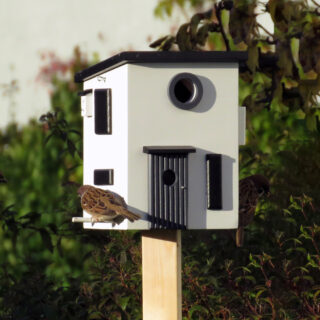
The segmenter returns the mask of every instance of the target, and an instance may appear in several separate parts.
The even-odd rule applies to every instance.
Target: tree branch
[[[258,27],[259,27],[264,30],[267,34],[273,38],[275,36],[270,32],[263,26],[259,23],[257,23]]]
[[[227,51],[230,51],[230,46],[229,42],[227,38],[227,36],[223,27],[221,16],[221,10],[217,3],[214,6],[216,14],[219,24],[222,36],[226,46]]]

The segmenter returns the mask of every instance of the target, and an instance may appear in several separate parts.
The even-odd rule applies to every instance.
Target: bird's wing
[[[127,208],[127,205],[125,201],[121,196],[116,193],[109,191],[104,190],[102,189],[96,188],[97,192],[98,192],[101,199],[102,200],[113,205],[120,206],[124,208]]]
[[[92,187],[87,190],[83,195],[81,199],[81,204],[83,209],[89,213],[96,215],[111,215],[115,216],[117,214],[110,209],[110,204],[108,201],[108,197],[105,196],[105,191],[104,190]],[[100,192],[104,191],[104,193]]]
[[[97,189],[100,193],[100,199],[107,202],[107,206],[111,209],[117,214],[122,216],[128,219],[132,222],[141,218],[138,214],[132,212],[127,209],[127,205],[123,197],[122,197],[118,194],[114,192],[102,190],[103,189]]]
[[[255,208],[256,208],[259,196],[253,181],[249,179],[242,179],[239,183],[239,226],[245,226],[249,224],[253,218],[254,216]]]

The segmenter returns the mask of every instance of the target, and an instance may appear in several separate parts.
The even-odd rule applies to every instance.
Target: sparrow
[[[81,199],[81,206],[83,210],[84,210],[92,216],[92,226],[96,222],[112,222],[112,227],[116,224],[120,224],[125,218],[132,222],[141,218],[139,215],[131,212],[127,209],[127,205],[124,199],[119,195],[117,193],[105,190],[88,185],[84,185],[79,188],[77,192]]]
[[[244,227],[251,223],[254,217],[257,204],[259,200],[262,196],[270,196],[270,184],[267,178],[261,175],[257,174],[255,175],[249,176],[239,181],[239,224],[238,228],[236,232],[236,243],[237,247],[242,247],[244,239]]]

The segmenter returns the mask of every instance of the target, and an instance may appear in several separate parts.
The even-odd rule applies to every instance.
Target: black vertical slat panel
[[[169,228],[174,228],[174,187],[175,183],[169,187]],[[169,159],[169,169],[173,171],[174,173],[173,158],[174,160],[173,156],[170,156]]]
[[[157,189],[159,202],[158,203],[158,216],[157,227],[160,228],[159,223],[161,216],[162,205],[161,202],[161,183],[161,157],[159,156],[157,156],[158,160],[157,175],[158,179],[157,182]]]
[[[184,221],[183,228],[186,228],[187,224],[187,219],[188,219],[187,215],[188,201],[188,158],[186,157],[184,157],[184,183],[186,187],[184,190],[184,213],[183,211],[184,217]]]
[[[161,222],[165,217],[164,216],[164,186],[162,176],[164,165],[164,160],[163,156],[159,156],[159,171],[158,169],[159,175],[159,191],[160,195],[159,208],[159,216]],[[162,228],[162,223],[160,223],[159,228]]]
[[[175,160],[176,156],[174,156],[172,160],[172,167],[176,175],[176,179],[173,187],[173,191],[172,195],[173,199],[173,209],[172,220],[172,224],[175,229],[177,228],[176,223],[176,218],[175,220],[176,212],[176,199],[177,181],[178,177],[175,171]]]
[[[148,179],[149,183],[149,187],[148,187],[150,191],[149,200],[149,211],[151,214],[151,228],[154,228],[155,218],[155,182],[154,184],[155,177],[153,173],[154,173],[154,157],[153,155],[149,155],[148,159],[149,163],[149,171],[148,173],[150,178]]]
[[[185,192],[186,188],[185,175],[185,157],[182,157],[181,162],[181,166],[182,166],[181,170],[183,185],[182,193],[182,197],[181,208],[182,206],[181,215],[181,226],[184,226],[185,224],[185,213],[184,215],[185,209]]]
[[[178,175],[177,192],[177,205],[176,218],[176,222],[179,227],[180,221],[180,212],[181,208],[180,204],[181,200],[181,187],[180,170],[180,158],[178,154],[176,160],[177,167],[176,171]]]
[[[165,184],[164,183],[165,196],[164,203],[165,201],[164,211],[165,221],[164,225],[167,229],[169,226],[169,186]],[[169,166],[169,160],[167,156],[164,156],[164,168],[163,172],[167,170],[168,170]]]
[[[181,159],[181,174],[182,186],[182,191],[181,208],[181,220],[180,229],[185,223],[185,217],[184,213],[185,209],[185,192],[186,188],[185,175],[185,167],[184,156],[182,156]]]
[[[188,205],[188,158],[187,154],[151,154],[149,160],[149,202],[150,200],[149,208],[152,219],[151,220],[151,228],[168,229],[186,229],[188,221],[187,213]],[[175,181],[171,180],[170,175],[166,175],[166,179],[164,181],[164,173],[168,170],[172,170],[175,174]]]
[[[183,157],[179,156],[179,219],[178,223],[180,227],[183,223],[182,216],[183,218],[183,195],[184,191],[183,189],[184,185],[183,180]]]
[[[154,182],[155,194],[155,227],[159,227],[160,208],[160,204],[159,185],[160,185],[159,178],[159,157],[158,155],[154,155],[154,170],[153,174],[155,178]]]
[[[179,184],[178,165],[178,156],[175,156],[173,160],[173,169],[176,174],[176,178],[177,180],[174,185],[174,218],[173,216],[174,227],[177,228],[178,226],[178,219],[179,201]]]

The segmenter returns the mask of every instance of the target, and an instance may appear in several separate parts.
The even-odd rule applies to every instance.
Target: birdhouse
[[[105,229],[230,229],[238,227],[238,159],[239,145],[245,142],[245,108],[239,107],[238,102],[239,64],[247,59],[246,52],[123,52],[77,73],[75,77],[75,82],[83,82],[83,91],[79,93],[81,97],[81,111],[83,118],[83,135],[84,151],[83,174],[84,184],[90,185],[115,192],[124,197],[130,211],[140,214],[141,219],[132,223],[126,219],[118,225],[113,226],[109,223],[84,223],[84,228]],[[91,217],[84,211],[84,217]]]

